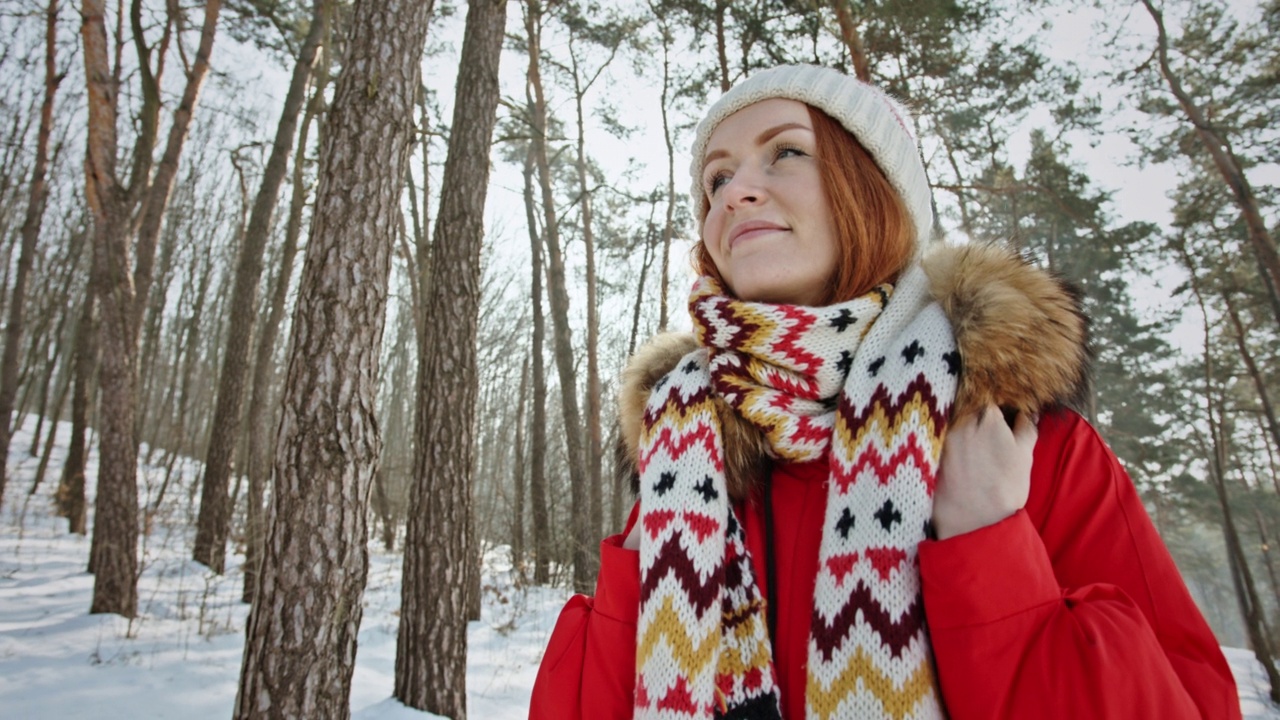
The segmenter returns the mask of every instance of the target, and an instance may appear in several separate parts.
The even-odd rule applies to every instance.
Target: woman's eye
[[[708,195],[713,195],[721,187],[728,182],[728,176],[722,172],[718,172],[709,177],[706,183]]]
[[[788,145],[784,145],[778,147],[775,151],[775,161],[786,157],[804,157],[808,154],[798,147]]]

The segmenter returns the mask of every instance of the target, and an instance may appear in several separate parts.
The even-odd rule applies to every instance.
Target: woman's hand
[[[637,518],[635,523],[626,537],[622,545],[623,549],[630,550],[639,550],[641,541],[640,530],[642,523],[641,518]]]
[[[938,539],[946,539],[999,522],[1025,506],[1029,495],[1032,453],[1038,435],[1035,418],[1021,412],[1011,430],[1005,422],[1001,411],[993,404],[976,415],[970,416],[948,428],[941,460],[940,473],[934,499],[933,522]]]

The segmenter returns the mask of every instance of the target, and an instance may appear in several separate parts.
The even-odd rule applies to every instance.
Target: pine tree
[[[498,103],[498,68],[508,0],[472,0],[469,6],[457,84],[453,120],[434,238],[432,269],[434,279],[424,300],[429,340],[422,358],[415,430],[417,437],[402,588],[401,622],[397,640],[395,696],[409,706],[462,720],[466,718],[467,621],[471,604],[478,604],[479,582],[472,502],[478,374],[476,349],[481,295],[481,252],[484,236],[484,208],[490,168],[489,153]]]
[[[409,165],[412,101],[421,77],[420,61],[430,9],[425,2],[404,7],[381,0],[358,0],[352,10],[342,74],[336,86],[321,152],[317,197],[292,327],[291,354],[286,378],[276,450],[271,524],[264,550],[257,596],[250,611],[235,718],[296,717],[349,718],[349,694],[367,570],[367,502],[382,445],[375,416],[376,389],[390,265],[402,186]]]

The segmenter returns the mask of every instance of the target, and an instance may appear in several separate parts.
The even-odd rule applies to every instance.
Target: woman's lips
[[[788,230],[785,226],[763,221],[751,221],[742,224],[732,229],[729,236],[728,243],[730,250],[740,242],[775,232]]]

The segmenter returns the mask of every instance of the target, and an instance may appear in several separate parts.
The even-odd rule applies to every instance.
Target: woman
[[[905,112],[879,90],[829,69],[787,65],[760,72],[725,94],[699,126],[693,149],[694,205],[702,224],[694,263],[700,275],[689,302],[696,336],[660,336],[631,360],[620,394],[620,426],[639,479],[639,499],[624,534],[603,541],[597,596],[570,599],[549,642],[533,693],[531,718],[1110,718],[1239,718],[1240,710],[1230,670],[1116,458],[1082,417],[1064,407],[1085,383],[1085,328],[1074,294],[1012,254],[986,246],[921,251],[932,230],[931,192]]]

